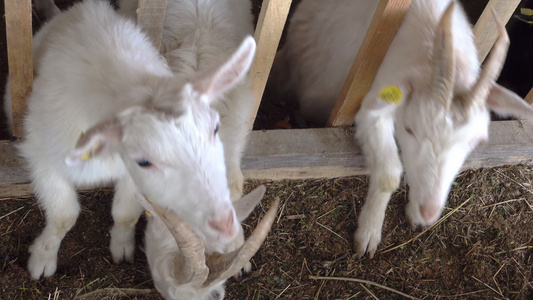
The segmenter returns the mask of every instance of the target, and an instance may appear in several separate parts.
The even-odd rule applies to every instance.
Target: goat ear
[[[240,199],[233,203],[237,218],[241,222],[245,220],[250,214],[262,199],[266,191],[266,187],[263,185],[261,185]]]
[[[529,104],[523,99],[515,93],[495,83],[494,84],[490,91],[486,104],[496,113],[503,116],[513,116],[519,118],[533,120],[533,107]]]
[[[249,35],[242,43],[236,52],[223,64],[212,70],[205,72],[201,72],[193,78],[193,89],[200,94],[215,96],[220,95],[234,87],[239,82],[240,82],[247,73],[252,63],[256,48],[255,40]]]
[[[72,150],[65,160],[66,164],[69,166],[73,166],[78,165],[82,162],[109,150],[115,142],[120,140],[122,136],[122,129],[120,123],[116,120],[111,120],[113,121],[102,122],[92,127],[85,133],[81,135],[76,145],[74,150]]]

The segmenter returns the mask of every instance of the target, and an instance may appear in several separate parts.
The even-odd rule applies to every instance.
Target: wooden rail
[[[23,119],[27,106],[27,98],[31,92],[33,81],[32,39],[32,11],[31,0],[4,0],[5,11],[6,33],[11,100],[12,115],[13,121],[13,130],[12,135],[21,138],[23,131],[22,127]]]
[[[257,44],[257,49],[253,63],[251,67],[249,75],[251,80],[251,86],[255,99],[255,106],[250,117],[249,128],[252,129],[270,72],[281,37],[286,20],[291,6],[292,0],[264,0],[261,9],[254,37]]]
[[[253,131],[250,137],[248,147],[243,156],[242,165],[244,174],[247,179],[267,179],[272,180],[314,178],[333,178],[367,174],[364,156],[353,140],[353,128],[336,127],[332,128],[287,130]],[[463,165],[463,169],[469,169],[533,163],[533,124],[519,121],[498,121],[490,123],[490,142],[478,146]],[[13,143],[6,141],[0,141],[0,172],[0,197],[17,196],[23,196],[31,193],[29,177],[23,166],[22,160],[18,156]]]

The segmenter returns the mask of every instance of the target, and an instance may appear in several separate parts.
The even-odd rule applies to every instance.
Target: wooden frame
[[[277,180],[282,179],[313,178],[330,178],[366,174],[365,160],[353,139],[353,128],[331,128],[287,130],[251,131],[248,147],[244,155],[242,164],[245,177]],[[25,97],[30,93],[32,77],[31,44],[31,0],[5,0],[6,14],[6,26],[8,33],[9,62],[15,133],[17,137],[21,136],[21,122],[25,104]],[[533,124],[517,121],[491,122],[489,143],[478,146],[466,161],[463,168],[491,167],[512,164],[533,164]],[[343,91],[344,95],[337,105],[357,107],[357,102],[347,103],[354,100],[350,95],[354,92],[353,81],[361,78],[361,69],[375,75],[385,52],[411,0],[380,0],[379,7],[372,22],[371,28],[365,38],[364,46],[355,60],[349,78]],[[264,89],[291,2],[284,0],[264,0],[255,37],[258,43],[258,49],[255,62],[250,73],[254,93],[257,99],[257,108]],[[30,180],[21,160],[12,142],[0,141],[0,192],[0,197],[27,195],[31,193]],[[502,16],[503,20],[507,21],[519,2],[518,0],[491,0],[476,26],[487,30],[478,31],[477,40],[483,41],[480,57],[485,57],[495,41],[490,42],[494,33],[488,27],[492,20],[486,17],[488,7],[494,7]],[[140,23],[148,24],[150,35],[155,44],[160,43],[164,12],[166,0],[141,0],[141,15],[138,19]],[[336,116],[330,118],[330,125],[350,125],[356,110],[349,109],[349,114],[342,114],[338,111]],[[380,30],[384,40],[377,40],[376,30]],[[368,59],[376,59],[372,64],[362,66]],[[526,98],[533,102],[533,88]],[[373,79],[365,83],[369,88]],[[360,101],[365,93],[360,93]],[[374,56],[377,51],[382,54]],[[252,123],[255,115],[250,118]]]
[[[4,4],[5,10],[6,34],[7,43],[8,61],[10,88],[12,103],[13,130],[12,135],[16,137],[22,137],[22,128],[23,116],[26,110],[26,98],[30,95],[33,81],[32,35],[32,11],[31,0],[5,0]]]

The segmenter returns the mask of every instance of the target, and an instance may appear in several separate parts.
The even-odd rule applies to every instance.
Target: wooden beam
[[[156,48],[159,49],[161,44],[162,34],[164,22],[167,0],[139,0],[138,8],[137,13],[137,23],[149,36]]]
[[[334,107],[327,124],[329,126],[338,126],[351,125],[364,97],[371,87],[377,73],[384,57],[398,29],[403,21],[404,17],[412,0],[380,0],[378,7],[358,53],[354,61],[339,98]]]
[[[529,104],[533,105],[533,87],[526,96],[525,99]]]
[[[267,179],[271,180],[317,178],[333,178],[367,174],[365,160],[359,148],[354,141],[353,128],[331,128],[286,130],[255,131],[251,133],[248,146],[242,160],[243,171],[246,179]],[[463,167],[465,169],[523,164],[533,164],[533,123],[517,121],[498,121],[490,123],[490,142],[478,146],[474,152],[469,156]],[[0,140],[0,197],[19,196],[28,195],[31,191],[28,173],[23,169],[23,161],[18,157],[14,143]]]
[[[246,151],[242,159],[243,173],[247,179],[267,179],[272,180],[318,178],[331,178],[362,175],[367,172],[364,158],[359,148],[355,145],[353,128],[339,128],[307,129],[290,130],[253,131]],[[533,124],[519,121],[498,121],[490,123],[490,135],[489,142],[478,146],[465,162],[463,169],[467,169],[522,164],[533,164]]]
[[[494,9],[504,24],[506,24],[520,3],[520,0],[490,0],[476,23],[474,27],[475,44],[478,51],[478,58],[480,62],[483,62],[493,46],[498,36],[498,34],[492,12],[492,9]]]
[[[292,0],[264,0],[261,9],[254,37],[257,44],[257,49],[254,60],[250,70],[251,87],[255,98],[255,106],[250,117],[249,129],[251,129],[254,123],[273,62],[292,2]]]
[[[13,131],[12,135],[16,137],[22,137],[23,132],[22,128],[23,118],[27,108],[27,99],[31,92],[33,81],[32,41],[32,11],[31,0],[4,0],[5,10],[6,34],[7,45],[9,74],[12,112],[13,122]]]

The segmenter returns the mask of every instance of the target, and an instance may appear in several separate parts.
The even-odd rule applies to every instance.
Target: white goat
[[[166,10],[161,46],[161,51],[168,63],[172,71],[176,74],[188,76],[197,72],[205,72],[219,64],[221,60],[233,53],[245,37],[253,34],[253,20],[250,0],[168,0]],[[254,98],[249,87],[249,83],[246,78],[228,92],[222,99],[213,105],[221,117],[219,134],[224,146],[225,159],[227,170],[227,175],[232,201],[238,200],[242,195],[243,179],[241,168],[241,159],[250,127],[249,123],[254,103]],[[119,5],[121,13],[135,20],[138,1],[130,0],[120,0]]]
[[[244,78],[251,63],[255,49],[253,38],[246,38],[242,45],[226,62],[207,71],[192,73],[186,77],[174,75],[147,37],[134,23],[117,14],[107,2],[87,0],[57,15],[39,31],[34,40],[35,71],[36,75],[24,125],[25,138],[19,148],[29,167],[36,196],[46,215],[46,227],[30,247],[29,270],[33,278],[53,275],[56,269],[58,252],[62,239],[75,223],[80,211],[80,206],[77,200],[76,187],[88,187],[116,181],[112,212],[115,223],[111,231],[111,251],[114,262],[134,259],[134,226],[143,210],[135,198],[149,197],[162,206],[170,209],[192,227],[203,242],[207,253],[227,251],[227,244],[235,239],[241,228],[231,201],[226,176],[223,146],[218,135],[219,115],[210,106],[220,101],[223,93],[237,85]]]
[[[225,254],[217,253],[207,253],[204,244],[198,236],[186,223],[182,221],[170,211],[161,209],[157,204],[151,204],[142,197],[140,203],[155,217],[149,219],[145,235],[145,241],[146,253],[155,287],[166,299],[201,300],[215,300],[223,299],[225,294],[224,285],[226,279],[240,272],[260,247],[273,223],[279,203],[279,199],[275,200],[263,219],[258,225],[248,240],[239,248]],[[234,203],[237,216],[241,222],[248,216],[264,194],[265,186],[261,186]]]
[[[402,166],[395,138],[400,146],[402,159],[410,189],[406,213],[412,227],[432,225],[441,214],[452,182],[466,158],[478,143],[488,138],[489,108],[500,114],[533,119],[533,109],[517,95],[493,82],[501,70],[509,41],[505,29],[498,21],[499,38],[481,74],[473,39],[472,29],[462,9],[452,0],[413,0],[408,12],[387,53],[370,90],[363,100],[362,107],[356,116],[356,136],[367,159],[370,176],[370,184],[367,198],[358,219],[358,228],[354,237],[354,247],[361,257],[367,251],[372,258],[381,239],[381,232],[387,204],[392,193],[398,188],[402,172]],[[298,97],[305,117],[318,122],[325,122],[337,98],[378,3],[374,0],[342,0],[338,1],[304,0],[298,7],[291,21],[285,46],[278,55],[277,69],[286,64],[289,78],[283,79]],[[387,99],[386,92],[398,95]]]

